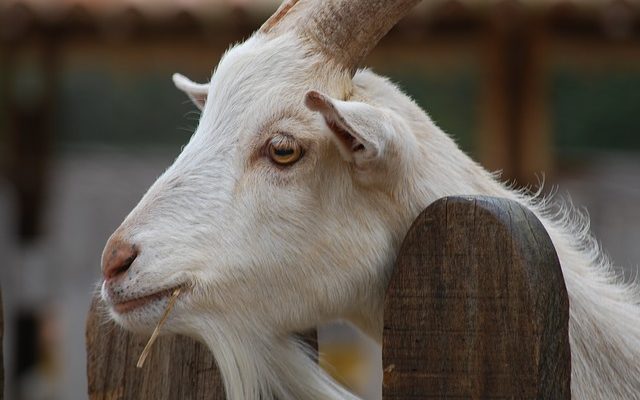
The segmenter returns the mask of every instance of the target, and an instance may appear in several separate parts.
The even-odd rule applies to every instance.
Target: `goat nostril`
[[[106,253],[107,255],[103,261],[103,273],[105,280],[114,278],[122,274],[128,270],[138,255],[138,252],[136,246],[120,242],[116,242],[109,245]]]
[[[117,273],[121,273],[124,272],[129,269],[131,265],[135,259],[137,255],[138,254],[133,254],[135,255],[132,255],[124,261],[122,265],[118,268]]]

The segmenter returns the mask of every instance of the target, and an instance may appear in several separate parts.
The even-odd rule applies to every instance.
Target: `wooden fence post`
[[[570,351],[568,339],[568,299],[558,259],[549,237],[539,220],[529,211],[513,201],[484,197],[451,197],[437,201],[420,215],[405,238],[388,291],[385,305],[383,359],[385,371],[384,400],[451,398],[480,399],[570,399]]]
[[[95,296],[89,312],[86,333],[88,390],[90,400],[226,400],[223,384],[213,357],[207,347],[187,337],[173,335],[158,338],[142,369],[134,367],[148,339],[125,331],[114,323],[107,320],[99,296]],[[317,349],[317,332],[311,331],[300,335],[310,346]]]
[[[225,400],[224,389],[215,362],[208,349],[203,345],[189,338],[173,335],[159,338],[152,350],[143,368],[138,369],[135,365],[148,337],[141,337],[125,331],[111,322],[105,322],[105,313],[100,310],[100,301],[96,296],[90,309],[86,332],[88,388],[89,400],[171,400],[175,399],[196,400]]]

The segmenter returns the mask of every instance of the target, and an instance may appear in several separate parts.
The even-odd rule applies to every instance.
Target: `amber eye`
[[[302,154],[302,150],[298,144],[290,137],[275,137],[269,144],[269,155],[274,163],[285,166],[293,164],[301,158]]]

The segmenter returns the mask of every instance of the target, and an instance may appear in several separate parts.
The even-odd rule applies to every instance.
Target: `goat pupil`
[[[294,151],[293,149],[275,149],[275,154],[282,157],[292,155]]]

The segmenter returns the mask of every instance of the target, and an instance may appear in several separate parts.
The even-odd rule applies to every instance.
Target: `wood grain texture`
[[[570,399],[570,351],[568,339],[569,303],[558,259],[549,237],[541,224],[533,214],[515,202],[487,197],[452,197],[438,200],[418,217],[404,241],[387,294],[384,322],[383,359],[385,370],[384,399]]]
[[[90,400],[222,400],[226,398],[222,381],[214,359],[206,346],[186,337],[180,336],[161,336],[154,345],[143,367],[139,369],[134,367],[148,339],[125,331],[110,321],[106,320],[98,295],[93,301],[88,316],[86,334],[88,391]],[[317,350],[317,332],[313,330],[300,336],[308,345]]]
[[[225,400],[224,389],[215,362],[208,349],[203,345],[189,338],[178,336],[160,337],[153,347],[142,369],[134,367],[148,339],[125,331],[104,318],[99,299],[95,298],[90,309],[86,333],[88,388],[90,400],[117,400],[121,399],[160,400],[184,399],[189,400]]]

